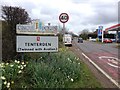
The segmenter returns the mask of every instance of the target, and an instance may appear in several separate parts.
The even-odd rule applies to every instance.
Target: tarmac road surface
[[[78,43],[77,40],[74,40],[74,45],[84,53],[81,53],[85,55],[84,56],[88,58],[99,67],[100,67],[100,69],[104,71],[104,72],[108,74],[108,76],[110,76],[114,81],[115,79],[115,83],[116,81],[118,85],[120,81],[120,74],[118,74],[118,71],[120,71],[120,63],[119,65],[120,60],[118,55],[119,55],[120,50],[117,48],[116,47],[116,43],[104,44],[97,43],[95,42],[85,41],[82,43]]]

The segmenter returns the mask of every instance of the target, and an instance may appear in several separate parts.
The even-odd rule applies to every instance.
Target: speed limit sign
[[[69,20],[69,17],[67,13],[61,13],[59,17],[60,22],[65,23]]]

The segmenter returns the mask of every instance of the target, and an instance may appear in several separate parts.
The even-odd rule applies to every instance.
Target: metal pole
[[[118,39],[118,29],[116,32],[116,43]]]
[[[24,52],[22,52],[22,56],[21,58],[24,62]]]
[[[63,34],[65,34],[65,23],[63,23]]]
[[[63,38],[63,43],[64,45],[64,40],[65,28],[65,23],[63,23],[63,36],[62,34]]]
[[[104,31],[102,29],[102,44],[104,40]]]

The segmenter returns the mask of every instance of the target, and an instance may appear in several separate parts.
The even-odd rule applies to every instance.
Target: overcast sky
[[[32,20],[33,19],[39,19],[45,23],[51,23],[51,25],[55,25],[59,24],[62,25],[59,20],[59,15],[62,13],[67,13],[69,16],[69,21],[65,24],[68,29],[73,32],[77,34],[78,33],[84,29],[88,29],[91,31],[95,30],[99,25],[103,25],[104,29],[108,27],[118,23],[118,1],[120,0],[0,0],[0,5],[18,6],[22,7],[22,8],[26,9],[26,10],[29,14]]]

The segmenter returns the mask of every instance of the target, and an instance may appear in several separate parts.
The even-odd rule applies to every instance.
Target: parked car
[[[120,39],[119,40],[118,38],[117,43],[120,43]]]
[[[91,41],[96,42],[96,38],[90,38],[89,41]]]
[[[112,39],[111,38],[112,42],[116,42],[116,39]]]
[[[105,38],[103,42],[106,43],[112,43],[112,40],[108,38]]]
[[[83,39],[82,38],[78,38],[78,43],[83,43]]]

